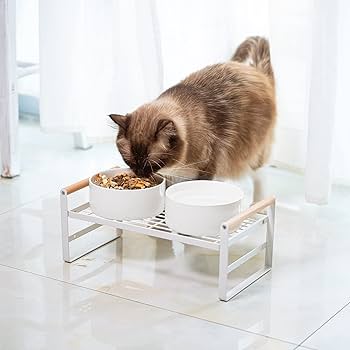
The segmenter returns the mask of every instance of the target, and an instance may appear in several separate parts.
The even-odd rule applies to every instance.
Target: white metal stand
[[[68,195],[88,186],[88,178],[61,190],[61,212],[63,257],[66,262],[71,262],[111,241],[111,239],[102,242],[77,256],[72,256],[69,244],[102,225],[116,228],[116,235],[112,240],[121,236],[123,229],[151,236],[218,251],[219,255],[219,299],[223,301],[229,300],[271,270],[272,266],[275,216],[275,198],[269,198],[261,201],[222,224],[217,236],[213,237],[205,236],[198,237],[182,235],[171,230],[166,224],[164,212],[152,218],[140,220],[121,221],[106,219],[93,214],[88,202],[72,209],[68,209]],[[232,289],[228,285],[228,275],[256,255],[265,250],[265,260],[264,267],[250,276]],[[238,241],[251,234],[260,234],[265,232],[265,242],[251,250],[233,262],[229,263],[229,249]],[[69,218],[91,223],[91,225],[77,232],[69,233],[68,221]]]

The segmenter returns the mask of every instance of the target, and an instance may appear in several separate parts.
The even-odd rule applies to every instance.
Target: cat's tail
[[[248,37],[248,38],[240,44],[233,56],[232,60],[247,64],[251,66],[255,67],[269,77],[272,84],[274,85],[274,75],[271,63],[270,50],[269,44],[268,40],[262,37],[257,36]]]

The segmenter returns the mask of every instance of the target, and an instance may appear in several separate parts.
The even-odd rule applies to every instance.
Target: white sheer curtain
[[[347,105],[347,83],[350,78],[349,57],[349,27],[350,3],[345,0],[330,1],[326,0],[285,1],[273,0],[148,0],[144,1],[130,0],[40,0],[41,125],[47,130],[84,131],[93,136],[109,135],[110,131],[106,125],[105,115],[114,112],[124,113],[153,98],[163,89],[175,83],[192,71],[209,64],[229,59],[237,45],[248,35],[264,35],[270,39],[273,63],[277,81],[278,109],[278,124],[272,161],[277,165],[299,170],[306,170],[306,197],[310,202],[327,203],[331,180],[350,184],[350,161],[344,150],[350,149],[349,129],[350,121]]]
[[[337,55],[338,47],[337,43],[338,1],[327,1],[323,0],[315,3],[313,15],[312,60],[309,105],[309,114],[306,170],[306,197],[308,201],[318,203],[327,203],[331,186],[332,170],[331,168],[334,127],[337,72]]]
[[[156,25],[155,4],[152,0],[141,1],[79,0],[52,0],[50,1],[40,1],[39,11],[40,31],[41,97],[40,109],[41,115],[41,124],[44,130],[57,130],[73,132],[84,132],[91,136],[102,136],[112,134],[106,123],[106,116],[112,112],[125,113],[138,105],[157,96],[162,89],[162,77],[159,38]]]

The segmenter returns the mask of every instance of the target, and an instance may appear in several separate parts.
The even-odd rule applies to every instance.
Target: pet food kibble
[[[156,179],[151,178],[140,178],[135,175],[126,173],[122,173],[109,178],[104,174],[98,174],[94,180],[95,184],[105,188],[110,188],[118,190],[128,189],[128,190],[149,188],[157,185]]]

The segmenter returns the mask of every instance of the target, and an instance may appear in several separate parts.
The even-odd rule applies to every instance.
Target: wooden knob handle
[[[272,197],[261,200],[250,207],[248,209],[233,217],[224,224],[228,229],[230,233],[231,232],[238,228],[244,220],[259,212],[275,203],[275,197]]]
[[[87,186],[88,186],[89,182],[89,178],[85,178],[87,179],[82,180],[71,185],[63,189],[62,188],[62,192],[64,191],[67,195],[75,192]]]

